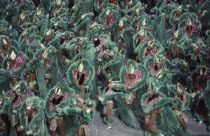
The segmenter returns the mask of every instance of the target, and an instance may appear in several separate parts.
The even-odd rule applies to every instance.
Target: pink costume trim
[[[116,94],[118,92],[116,92],[111,89],[110,89],[104,94],[109,95]]]
[[[128,84],[129,77],[127,73],[124,74],[125,78],[125,86],[128,88],[136,88],[139,82],[140,81],[141,81],[142,77],[144,76],[142,72],[143,71],[137,70],[135,74],[135,81],[138,81],[138,82],[133,82],[133,84],[131,85]]]
[[[145,104],[145,108],[147,108],[151,106],[159,101],[163,99],[163,97],[162,96],[158,96],[158,97],[153,99],[153,100],[148,103],[145,101],[144,104]]]
[[[192,36],[197,34],[198,32],[198,24],[194,24],[192,30],[193,31],[189,34],[188,34],[185,32],[187,35],[191,37]],[[183,24],[183,31],[185,31],[187,27],[186,23],[184,26]]]
[[[60,104],[70,97],[72,93],[65,93],[64,97],[63,97],[61,102],[60,103]],[[49,100],[50,99],[51,102],[55,97],[55,94],[54,93],[50,96]],[[53,110],[50,106],[49,104],[48,108],[50,111]]]
[[[206,1],[207,0],[199,0],[198,5],[200,6],[198,7],[203,7],[205,5]]]
[[[142,41],[141,40],[140,44],[143,44],[151,40],[150,39],[149,37],[144,37]]]
[[[46,66],[44,66],[45,71],[52,63],[52,61],[50,60],[46,60],[47,62]],[[37,58],[40,60],[44,60],[43,56],[41,55]]]
[[[117,17],[115,16],[117,15],[113,15],[111,21],[112,24],[115,22]]]
[[[159,48],[155,47],[157,48],[152,49],[147,56],[146,55],[144,59],[146,59],[150,57],[151,55],[155,55],[157,52],[158,54]]]
[[[18,58],[17,56],[16,61],[14,66],[11,70],[14,72],[18,72],[22,67],[24,64],[25,59],[22,55],[18,55]],[[8,65],[10,65],[10,62],[8,62]]]
[[[21,96],[19,96],[19,97],[13,104],[12,102],[12,107],[13,109],[18,107],[21,106],[21,105],[25,100],[26,99],[33,96],[32,95],[31,93],[27,93]]]
[[[154,73],[155,73],[155,66],[152,60],[151,62],[150,60],[149,65],[149,70],[151,74]]]
[[[99,38],[100,42],[100,45],[96,47],[96,51],[100,51],[103,50],[104,42],[104,41],[108,39],[105,37],[101,37]]]

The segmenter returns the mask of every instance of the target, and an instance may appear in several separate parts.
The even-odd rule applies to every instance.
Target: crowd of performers
[[[112,115],[113,109],[117,114],[120,120],[126,125],[133,128],[142,128],[146,136],[158,135],[163,136],[187,136],[187,118],[184,113],[189,109],[198,123],[205,123],[206,127],[210,132],[210,74],[209,69],[210,63],[210,0],[185,0],[181,1],[169,0],[149,0],[145,1],[133,0],[63,0],[0,0],[0,7],[0,122],[0,136],[44,136],[49,134],[53,136],[59,135],[64,136],[89,136],[88,126],[94,119],[94,113],[98,107],[104,107],[101,111],[103,121],[106,125],[106,129],[111,129],[113,121]],[[138,113],[142,113],[141,120]]]

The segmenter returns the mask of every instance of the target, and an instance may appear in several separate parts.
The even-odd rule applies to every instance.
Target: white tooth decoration
[[[91,28],[95,27],[97,23],[95,21],[91,26]]]
[[[144,19],[142,23],[142,26],[146,26],[146,19]]]
[[[55,92],[55,94],[60,95],[62,95],[62,91],[60,87],[56,87]]]
[[[84,68],[84,66],[82,62],[81,62],[79,66],[78,67],[78,72],[83,72]]]
[[[100,97],[98,98],[102,103],[105,99],[103,97]]]
[[[144,36],[145,32],[144,33],[144,29],[140,29],[139,34],[140,36]]]
[[[133,1],[131,0],[129,3],[129,5],[132,5]]]
[[[22,13],[20,16],[21,19],[25,19],[25,15]]]
[[[123,27],[123,20],[120,20],[119,26],[122,27]]]
[[[3,44],[6,44],[4,45],[8,44],[6,40],[7,39],[3,39]]]
[[[44,55],[42,55],[44,59],[47,59],[48,53],[48,49],[49,51],[48,47],[43,54]]]
[[[140,8],[138,8],[135,10],[137,14],[138,13],[140,12]]]
[[[135,72],[135,70],[132,64],[129,65],[128,74],[134,74]]]
[[[203,13],[204,14],[208,13],[207,9],[206,11],[205,9]]]
[[[183,93],[184,91],[180,83],[178,81],[177,86],[177,92],[179,93]]]
[[[91,111],[91,109],[89,108],[85,110],[87,111],[85,112],[90,113]]]
[[[10,24],[9,29],[12,29],[12,25],[11,26]]]
[[[51,30],[47,31],[46,35],[48,36],[51,35],[51,31],[49,31]]]
[[[72,8],[74,11],[76,7],[76,6],[75,4]]]
[[[40,44],[41,48],[45,48],[44,44],[40,43],[42,44]]]
[[[110,82],[112,83],[110,83],[112,87],[117,85],[117,82],[113,81]]]
[[[190,18],[188,18],[187,23],[187,25],[191,26],[192,24],[192,20],[191,22]]]
[[[200,75],[204,74],[203,73],[201,68],[200,71]]]
[[[180,31],[176,31],[174,34],[174,35],[177,39],[179,32]]]
[[[195,44],[192,44],[194,50],[197,50],[198,48],[199,47]]]
[[[41,15],[42,13],[41,9],[40,11],[39,9],[37,12],[37,15]]]
[[[88,15],[86,14],[85,14],[81,16],[81,19],[83,19]]]
[[[15,50],[13,50],[10,56],[11,59],[14,60],[16,59],[16,53],[13,51]]]
[[[111,11],[110,13],[110,10],[107,10],[106,15],[110,15]]]
[[[179,12],[180,11],[182,10],[182,6],[181,4],[178,8]]]
[[[20,84],[17,84],[14,88],[14,90],[17,90],[20,86]]]
[[[61,5],[61,0],[57,0],[57,5]]]
[[[26,29],[25,31],[24,29],[23,35],[25,36],[27,33]]]

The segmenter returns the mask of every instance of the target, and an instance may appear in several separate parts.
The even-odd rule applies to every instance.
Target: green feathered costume
[[[34,97],[36,96],[28,98],[22,103],[22,104],[20,108],[19,116],[20,120],[20,125],[24,127],[23,128],[26,134],[29,135],[39,136],[42,135],[46,135],[45,122],[44,112],[45,106],[44,100],[43,100],[38,97]],[[32,115],[33,117],[29,124],[29,122],[26,111],[24,111],[28,108],[32,108]]]
[[[75,95],[75,91],[66,84],[64,83],[58,83],[57,85],[50,89],[45,99],[45,109],[48,109],[45,111],[49,122],[51,122],[54,117],[55,119],[60,117],[64,117],[65,120],[64,129],[66,131],[66,135],[70,135],[71,131],[72,131],[70,126],[72,126],[68,124],[71,124],[70,119],[66,116],[65,115],[64,108],[70,104],[72,100]],[[50,104],[55,97],[55,91],[58,86],[61,90],[62,94],[63,97],[61,102],[57,105],[55,106],[57,107],[56,110],[54,110],[50,109]]]
[[[70,65],[70,66],[67,71],[67,78],[70,85],[75,91],[77,93],[81,93],[85,91],[89,94],[96,94],[98,93],[97,90],[93,90],[92,86],[96,83],[93,82],[93,80],[95,77],[95,70],[94,68],[87,59],[83,59],[81,60],[76,62]],[[79,74],[80,71],[81,73],[82,71],[83,75],[77,84],[76,80]]]

